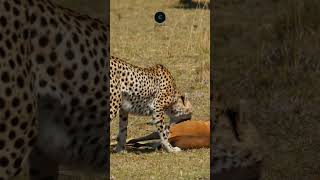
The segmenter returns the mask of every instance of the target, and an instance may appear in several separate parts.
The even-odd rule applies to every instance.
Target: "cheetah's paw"
[[[171,153],[174,153],[182,151],[179,147],[172,147],[170,148],[166,148],[167,151]]]
[[[172,150],[172,152],[178,152],[183,151],[178,147],[173,147]]]

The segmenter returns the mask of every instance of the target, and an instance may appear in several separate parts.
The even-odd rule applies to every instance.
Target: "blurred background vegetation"
[[[320,2],[315,0],[272,0],[268,1],[250,0],[233,0],[227,1],[215,0],[214,23],[213,27],[214,33],[214,57],[213,70],[215,85],[215,91],[222,93],[229,105],[235,104],[241,99],[248,99],[251,104],[251,112],[249,117],[261,133],[267,148],[267,155],[263,170],[263,180],[303,180],[320,179],[320,166],[319,162],[320,156],[320,95],[319,91],[320,85],[320,48],[319,43],[320,37],[319,28]]]

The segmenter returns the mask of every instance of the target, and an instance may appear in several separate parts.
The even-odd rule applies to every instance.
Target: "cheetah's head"
[[[186,95],[187,94],[180,95],[182,94],[178,93],[176,95],[176,101],[166,110],[166,114],[169,116],[170,120],[170,124],[174,124],[182,121],[191,119],[192,115],[192,107],[191,103],[188,99]]]

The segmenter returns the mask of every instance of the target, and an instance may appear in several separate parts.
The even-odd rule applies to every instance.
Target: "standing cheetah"
[[[79,137],[73,142],[78,151],[72,152],[77,156],[84,158],[89,154],[83,153],[89,144],[93,145],[96,140],[80,134],[89,134],[95,128],[105,129],[105,133],[100,134],[106,141],[110,138],[107,137],[109,115],[107,107],[109,105],[108,70],[109,64],[108,59],[109,55],[108,38],[109,27],[102,21],[86,16],[81,15],[71,10],[63,8],[47,0],[0,0],[0,180],[7,180],[20,172],[23,164],[27,159],[39,135],[39,121],[37,117],[38,109],[38,97],[48,95],[59,100],[62,105],[66,108],[62,119],[56,124],[62,124],[69,136]],[[38,179],[38,172],[44,172],[43,168],[49,165],[46,161],[37,160],[40,156],[35,149],[30,159],[31,163],[31,169],[30,173],[31,179]],[[95,156],[89,156],[92,163],[101,168],[107,173],[108,148],[104,147],[104,152],[96,153],[99,149],[93,152]],[[91,112],[95,116],[84,120],[78,112],[82,111]],[[46,175],[40,179],[56,179],[56,176]],[[79,130],[79,124],[84,126]],[[51,133],[61,133],[58,130]]]
[[[147,68],[141,68],[127,63],[115,57],[111,56],[110,63],[110,118],[112,119],[119,113],[120,115],[118,143],[116,149],[117,152],[124,150],[126,142],[127,132],[128,114],[131,113],[141,115],[152,116],[152,123],[156,126],[161,139],[161,143],[168,152],[177,152],[181,150],[177,147],[172,147],[168,141],[168,130],[164,123],[164,117],[165,113],[170,117],[171,121],[178,121],[191,118],[192,110],[191,103],[186,99],[185,95],[181,95],[177,90],[171,73],[162,65],[158,65]]]

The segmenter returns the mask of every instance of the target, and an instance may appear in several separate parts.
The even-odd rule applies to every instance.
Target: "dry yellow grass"
[[[319,17],[320,1],[310,0],[301,1],[297,0],[280,0],[270,1],[248,0],[233,0],[231,1],[216,1],[214,31],[215,29],[215,53],[213,69],[216,90],[224,94],[228,104],[233,104],[243,98],[248,99],[253,103],[248,116],[261,134],[267,149],[267,154],[262,172],[262,180],[309,180],[319,175],[320,143],[319,129],[320,125],[319,102],[319,89],[320,85],[319,76],[320,65],[319,60],[319,42],[320,38]]]
[[[194,116],[209,116],[209,98],[210,62],[209,58],[210,48],[209,10],[205,7],[190,9],[177,8],[180,4],[176,1],[153,1],[139,0],[135,1],[125,0],[115,0],[111,2],[111,50],[112,54],[126,60],[131,63],[141,66],[150,66],[159,63],[164,64],[172,73],[180,90],[187,93],[194,108]],[[111,154],[111,174],[114,179],[186,179],[209,178],[210,166],[209,149],[201,149],[175,154],[171,154],[164,152],[151,152],[147,153],[135,152],[131,152],[124,154]],[[128,138],[138,137],[149,133],[155,131],[155,127],[144,125],[151,117],[143,117],[129,116]],[[166,13],[167,20],[163,26],[155,25],[153,17],[157,10],[161,10]],[[118,120],[113,120],[111,132],[113,137],[117,134]]]

